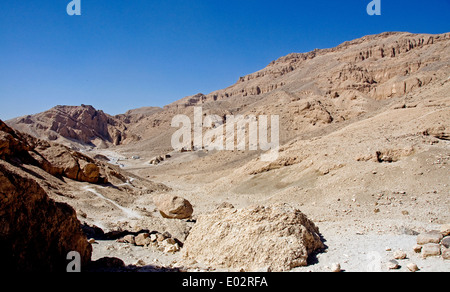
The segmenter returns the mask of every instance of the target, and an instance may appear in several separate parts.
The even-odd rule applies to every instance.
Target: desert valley
[[[82,270],[91,271],[320,271],[450,271],[450,33],[437,35],[388,32],[349,41],[331,49],[319,49],[306,53],[293,53],[275,60],[258,72],[242,77],[228,88],[183,98],[162,108],[150,107],[135,109],[113,116],[89,105],[71,106],[59,105],[44,112],[0,122],[0,250],[9,270],[66,270],[68,252],[77,251],[81,256]],[[177,128],[171,125],[176,115],[194,116],[194,108],[201,108],[203,116],[213,115],[226,125],[228,116],[279,116],[279,146],[278,156],[272,161],[261,160],[262,150],[209,150],[205,148],[174,150],[170,141]]]

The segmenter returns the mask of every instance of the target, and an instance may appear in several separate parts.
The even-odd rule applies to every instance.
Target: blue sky
[[[406,31],[416,33],[444,33],[450,31],[450,0],[407,1],[403,0],[382,0],[382,16],[367,16],[366,7],[371,0],[322,1],[258,0],[81,0],[81,16],[67,16],[66,7],[70,0],[13,0],[0,2],[0,119],[7,119],[46,110],[56,105],[72,105],[89,104],[110,114],[118,114],[130,109],[145,106],[163,106],[181,98],[201,92],[206,93],[233,85],[239,77],[262,69],[273,60],[293,52],[307,52],[317,48],[328,48],[336,46],[345,41],[386,31]]]

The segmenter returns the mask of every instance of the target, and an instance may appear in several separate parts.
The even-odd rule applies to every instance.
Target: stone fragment
[[[341,272],[341,265],[338,263],[334,263],[334,265],[333,263],[330,269],[332,273],[333,272],[336,273]]]
[[[441,253],[441,249],[439,244],[433,243],[428,243],[422,246],[422,257],[425,258],[433,256],[439,256]]]
[[[441,244],[442,245],[446,248],[450,248],[450,236],[446,236],[446,237],[442,239]]]
[[[141,233],[135,237],[135,245],[140,246],[144,246],[150,244],[151,241],[149,237],[150,237],[149,233]]]
[[[396,260],[400,260],[408,258],[407,257],[407,256],[406,252],[405,252],[401,250],[398,250],[394,252],[394,257]]]
[[[450,260],[450,249],[444,249],[442,252],[442,258],[445,260]]]
[[[445,224],[443,225],[442,225],[440,229],[440,233],[441,233],[443,237],[448,236],[450,235],[450,224]]]
[[[430,243],[434,243],[439,244],[443,237],[442,234],[438,231],[433,230],[428,232],[419,234],[417,238],[417,244],[422,245],[424,245]]]
[[[413,248],[414,252],[417,253],[421,253],[422,249],[422,245],[415,245]]]
[[[418,266],[414,263],[411,263],[407,265],[408,270],[412,272],[415,272],[419,270]]]
[[[126,243],[135,244],[135,236],[131,235],[126,235],[125,237],[124,235],[123,242]]]
[[[399,263],[395,260],[390,260],[387,264],[387,268],[390,270],[398,269],[400,268]]]

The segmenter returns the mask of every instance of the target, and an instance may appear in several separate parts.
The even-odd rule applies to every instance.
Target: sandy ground
[[[417,234],[436,229],[450,222],[450,143],[448,139],[425,134],[425,130],[441,127],[449,127],[450,113],[447,82],[435,91],[423,91],[423,96],[417,95],[409,102],[418,101],[409,108],[390,106],[349,122],[316,129],[315,134],[300,136],[282,146],[278,160],[272,163],[266,163],[259,160],[260,153],[248,151],[203,151],[181,153],[173,152],[158,153],[143,147],[120,147],[97,151],[122,164],[131,177],[140,178],[163,184],[170,188],[169,192],[188,199],[194,207],[194,220],[199,214],[212,212],[223,202],[231,203],[237,208],[243,208],[253,205],[269,205],[275,203],[287,203],[305,213],[319,228],[327,249],[321,253],[311,257],[309,266],[295,269],[293,271],[328,271],[333,263],[339,263],[344,271],[387,270],[387,265],[396,250],[404,250],[409,258],[400,261],[400,271],[406,271],[408,263],[413,262],[418,265],[421,271],[450,271],[450,263],[439,257],[423,259],[413,252]],[[88,204],[100,204],[100,209],[89,209],[87,219],[109,227],[133,231],[145,229],[169,232],[176,237],[187,236],[191,224],[180,220],[163,220],[155,208],[152,199],[155,193],[138,185],[138,180],[127,185],[130,196],[126,197],[110,188],[94,190],[106,198],[113,200],[119,207],[91,192],[97,201]],[[178,254],[166,255],[136,247],[126,247],[116,242],[101,242],[94,246],[94,257],[115,256],[132,265],[140,260],[147,265],[157,264],[166,267],[183,266],[185,270],[214,270],[199,263],[184,263]],[[157,165],[150,165],[149,160],[156,156],[170,154],[170,158]],[[143,219],[132,218],[131,214],[143,216]],[[127,214],[124,210],[135,212]],[[393,100],[392,105],[400,101]]]
[[[339,263],[343,271],[389,271],[386,264],[394,258],[393,253],[398,250],[407,252],[407,260],[398,260],[400,267],[397,271],[408,271],[406,266],[410,263],[416,263],[422,272],[441,271],[450,271],[450,262],[438,257],[424,259],[413,251],[418,233],[439,228],[447,220],[449,203],[442,201],[442,192],[446,191],[445,187],[430,191],[426,199],[406,191],[402,191],[400,186],[395,191],[366,197],[338,196],[326,200],[312,199],[304,200],[304,195],[292,201],[292,196],[285,198],[293,205],[297,207],[310,217],[320,229],[321,234],[327,249],[310,257],[308,266],[293,269],[292,272],[329,271],[334,263]],[[171,192],[184,197],[192,202],[195,210],[194,218],[200,213],[213,211],[219,204],[225,201],[230,202],[239,208],[255,204],[263,204],[279,201],[281,196],[270,192],[256,194],[236,192],[236,189],[219,186],[213,175],[208,179],[194,173],[183,175],[171,172],[173,166],[192,160],[193,156],[204,155],[197,153],[174,154],[173,160],[169,160],[158,166],[151,166],[143,159],[127,160],[128,165],[125,169],[137,175],[150,177],[154,181],[163,183],[171,188]],[[224,271],[193,262],[186,262],[179,253],[167,254],[155,249],[136,246],[111,240],[98,240],[93,246],[93,261],[105,257],[116,257],[122,259],[131,270],[150,271],[161,269],[180,269],[184,271]],[[152,204],[151,195],[138,197],[131,205],[121,206],[97,194],[97,198],[116,210],[114,214],[121,213],[119,222],[124,230],[136,231],[141,228],[163,232],[168,230],[177,223],[180,229],[171,229],[172,234],[177,234],[189,224],[182,220],[174,220],[162,219]],[[148,212],[144,214],[135,206],[147,207]],[[427,211],[416,207],[427,203]],[[371,172],[367,174],[373,179],[376,175]],[[375,208],[381,209],[379,213],[373,212]],[[86,189],[95,195],[96,190]],[[280,194],[287,194],[282,189]],[[211,195],[211,190],[217,191]],[[433,200],[434,195],[438,200]],[[103,220],[111,220],[110,217]]]

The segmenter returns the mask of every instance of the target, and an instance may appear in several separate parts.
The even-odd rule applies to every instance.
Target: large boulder
[[[187,219],[191,217],[193,212],[193,208],[190,202],[183,198],[176,196],[168,194],[164,194],[155,196],[153,200],[160,213],[164,218],[175,219]]]
[[[0,256],[2,260],[0,271],[26,271],[30,272],[55,271],[65,272],[68,263],[67,258],[68,253],[74,251],[79,253],[81,257],[81,266],[85,266],[91,259],[92,248],[82,230],[74,209],[67,204],[54,202],[48,196],[41,186],[26,173],[4,161],[0,160]]]
[[[240,210],[229,208],[221,208],[212,213],[199,216],[198,220],[192,229],[183,247],[183,254],[186,259],[190,259],[219,268],[224,268],[249,271],[259,271],[263,269],[271,271],[286,271],[301,266],[306,266],[308,256],[313,252],[324,247],[319,235],[319,229],[301,212],[286,204],[278,204],[267,207],[256,206]]]

